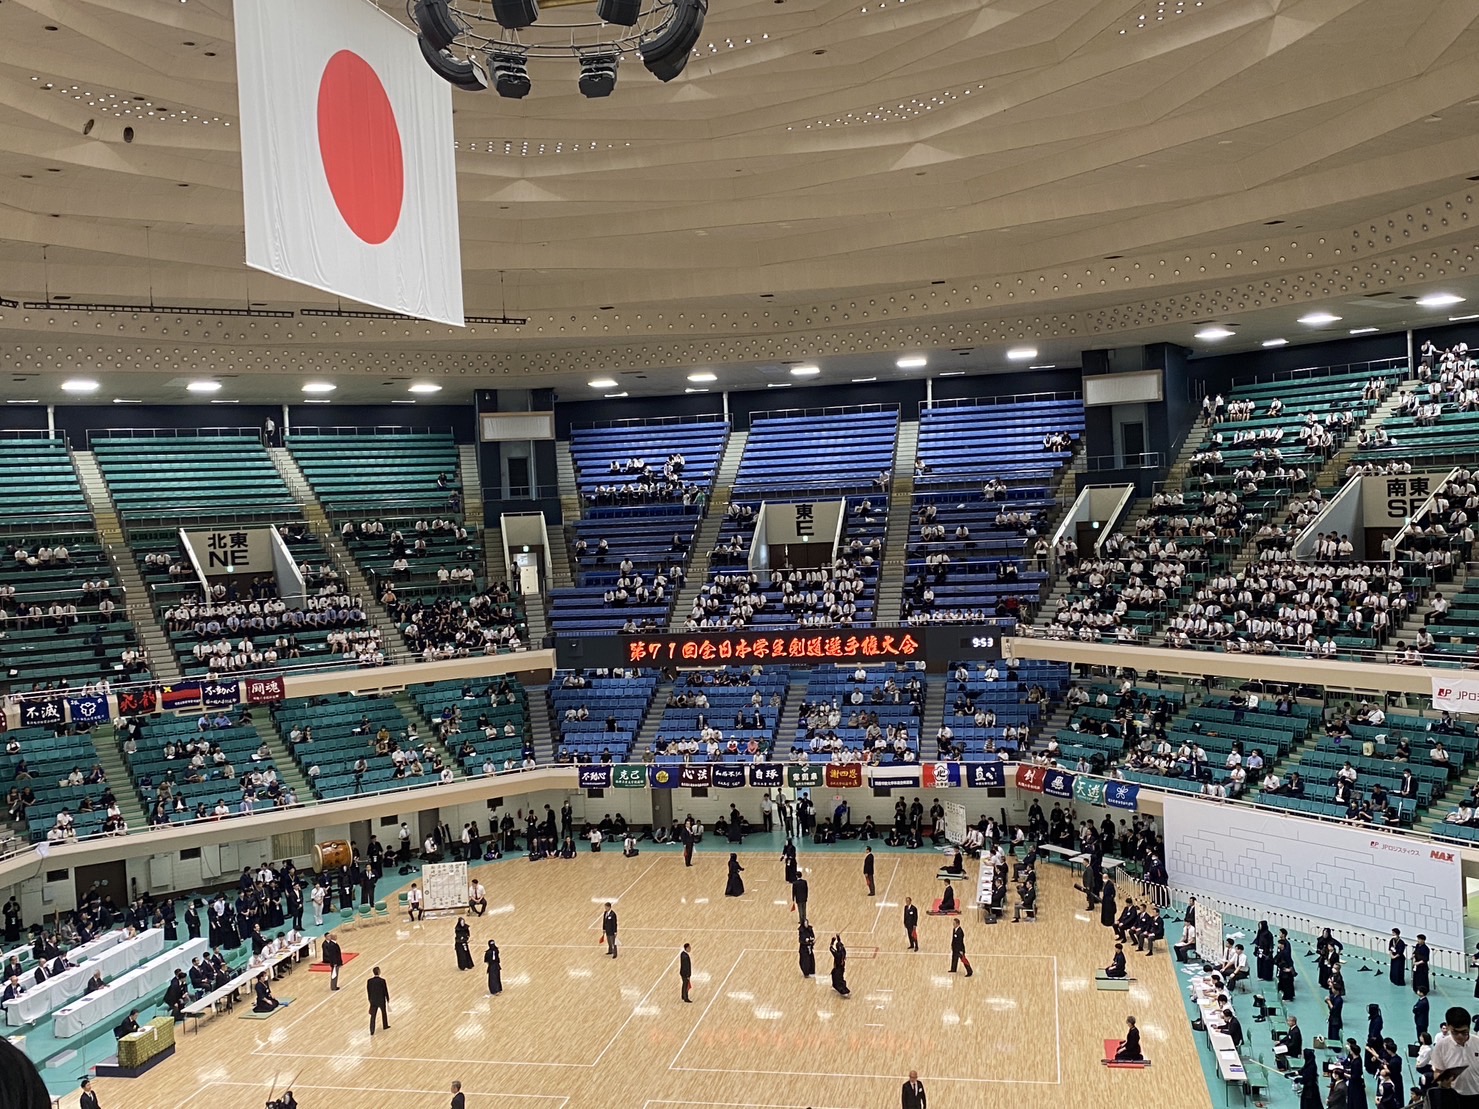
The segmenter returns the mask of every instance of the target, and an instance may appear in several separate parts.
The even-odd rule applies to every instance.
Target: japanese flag
[[[239,0],[234,4],[241,131],[247,265],[368,305],[460,326],[464,323],[450,85],[427,67],[414,34],[364,0]]]

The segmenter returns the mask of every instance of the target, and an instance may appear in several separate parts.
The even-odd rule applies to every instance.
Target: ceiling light
[[[610,399],[625,398],[630,394],[626,391],[616,392],[603,394],[605,399]]]
[[[1008,350],[1006,356],[1009,360],[1016,361],[1029,361],[1038,356],[1038,349],[1029,347],[1019,347]]]
[[[191,381],[187,386],[187,391],[198,394],[205,394],[218,392],[222,387],[220,382],[207,380]]]
[[[1265,348],[1271,348],[1280,347],[1288,344],[1287,338],[1274,338],[1262,341],[1261,346]]]
[[[1231,337],[1234,333],[1231,329],[1215,325],[1203,329],[1195,333],[1195,338],[1206,341],[1214,341]]]
[[[766,387],[774,389],[779,388],[791,388],[793,383],[787,382],[769,382]]]
[[[302,385],[301,391],[306,394],[326,394],[335,391],[337,387],[335,384],[327,382],[307,382]]]
[[[964,376],[966,371],[950,371],[941,373],[937,376],[944,377]]]
[[[900,369],[916,369],[925,367],[928,361],[926,356],[918,355],[920,356],[908,356],[902,357],[896,360],[896,366]]]
[[[434,394],[439,392],[443,389],[441,385],[429,382],[418,382],[408,386],[408,391],[415,394]]]
[[[1374,333],[1380,331],[1379,327],[1369,326],[1350,329],[1349,334],[1353,336]]]
[[[700,371],[687,375],[687,381],[695,383],[711,383],[717,380],[716,374],[706,371]]]
[[[141,400],[121,398],[113,398],[113,404],[139,404],[143,403]]]
[[[685,394],[697,394],[710,392],[709,389],[701,387],[685,387]]]
[[[308,399],[303,402],[306,404],[325,405],[332,403],[329,399]]]
[[[612,378],[599,378],[588,381],[590,387],[598,389],[613,389],[617,384],[616,380]]]
[[[234,398],[230,399],[213,399],[209,402],[213,404],[230,405],[238,404],[240,403],[239,399]]]
[[[28,405],[37,404],[40,402],[35,399],[9,399],[5,402],[12,405]]]
[[[1034,364],[1027,367],[1032,370],[1048,370],[1056,368],[1056,364]]]
[[[790,372],[792,376],[799,377],[810,377],[819,375],[821,371],[819,367],[811,364],[792,366]]]
[[[1430,308],[1447,307],[1455,304],[1464,302],[1464,297],[1449,293],[1436,293],[1423,296],[1417,299],[1416,303],[1420,306]]]
[[[870,383],[875,382],[879,379],[875,376],[870,377],[856,378],[852,379],[852,383]]]
[[[1343,318],[1327,311],[1315,311],[1299,318],[1298,322],[1308,326],[1322,326],[1339,321]]]
[[[89,394],[97,391],[100,385],[96,380],[86,379],[71,379],[62,383],[61,388],[65,392],[73,394]]]
[[[414,399],[395,399],[390,403],[398,405],[413,405],[417,403]]]
[[[1449,317],[1449,322],[1461,322],[1479,319],[1479,313],[1473,313],[1469,314]]]

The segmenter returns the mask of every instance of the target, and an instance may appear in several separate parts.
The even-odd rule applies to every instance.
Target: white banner
[[[460,326],[464,322],[450,85],[428,67],[414,34],[364,0],[247,0],[234,4],[247,264],[335,295],[385,309]]]
[[[1435,709],[1452,711],[1479,712],[1479,680],[1462,678],[1445,675],[1433,675],[1432,680],[1432,704]]]
[[[1398,927],[1408,939],[1423,932],[1434,945],[1464,950],[1461,858],[1456,850],[1343,825],[1167,794],[1163,802],[1167,868],[1171,884],[1241,904],[1291,912],[1329,923],[1379,931]]]
[[[1447,470],[1403,475],[1363,477],[1361,493],[1365,527],[1400,526],[1409,520],[1444,482],[1449,474]]]

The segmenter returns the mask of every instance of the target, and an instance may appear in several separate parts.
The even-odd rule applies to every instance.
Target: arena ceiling
[[[0,310],[0,397],[62,401],[57,384],[80,371],[104,378],[103,396],[184,401],[184,380],[229,372],[233,398],[283,400],[308,376],[337,382],[336,400],[383,400],[412,377],[444,383],[443,401],[477,388],[556,385],[567,398],[600,395],[587,382],[609,375],[634,392],[676,392],[695,368],[715,374],[714,389],[784,384],[795,361],[816,362],[823,382],[915,372],[1006,370],[1009,347],[1037,348],[1034,364],[1075,364],[1082,348],[1168,339],[1202,351],[1418,325],[1479,309],[1479,150],[1479,6],[1468,0],[716,0],[686,74],[666,86],[630,63],[607,101],[581,98],[568,63],[532,62],[533,95],[455,94],[466,307],[471,315],[528,317],[527,325],[452,328],[405,321],[296,314],[338,307],[328,297],[244,268],[230,0],[0,0],[0,295],[20,303]],[[149,304],[294,312],[276,317],[150,311]],[[1437,289],[1466,297],[1468,304],[1424,309],[1411,298]],[[1295,321],[1316,307],[1343,317],[1318,329]],[[1214,346],[1193,336],[1212,322],[1234,331]],[[927,371],[896,370],[899,354],[929,356]],[[78,303],[137,304],[138,311],[80,312]]]

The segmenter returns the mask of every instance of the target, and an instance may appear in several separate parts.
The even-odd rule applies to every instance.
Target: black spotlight
[[[620,54],[614,51],[601,51],[580,55],[580,65],[579,90],[586,98],[600,98],[610,96],[615,87]]]
[[[449,8],[449,0],[415,0],[414,19],[421,33],[435,49],[442,50],[449,46],[463,30]]]
[[[492,77],[494,87],[500,96],[518,99],[529,95],[532,86],[527,69],[527,48],[508,44],[500,44],[488,49],[488,67]]]
[[[596,11],[599,18],[606,23],[628,27],[635,26],[641,13],[642,0],[598,0]]]
[[[676,78],[685,68],[702,30],[707,10],[707,0],[675,0],[669,20],[653,35],[643,40],[638,47],[645,67],[660,80],[666,82]]]
[[[418,39],[424,58],[433,70],[445,80],[457,87],[467,91],[482,91],[487,89],[489,83],[488,76],[482,65],[475,59],[459,59],[447,51],[435,49],[422,34]]]
[[[503,27],[509,29],[522,29],[532,25],[538,20],[538,7],[537,0],[492,0],[492,8],[495,20]]]

